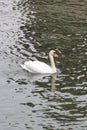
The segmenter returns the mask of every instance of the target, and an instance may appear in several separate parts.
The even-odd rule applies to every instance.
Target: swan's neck
[[[49,55],[51,64],[53,74],[54,73],[56,72],[56,68],[53,56],[51,55]]]

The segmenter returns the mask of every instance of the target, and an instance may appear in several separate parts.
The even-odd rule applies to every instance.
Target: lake
[[[3,130],[66,130],[87,130],[87,0],[50,0],[52,1],[44,0],[45,1],[37,0],[1,0],[0,3],[0,66],[0,121],[0,128]],[[50,64],[48,54],[51,49],[54,49],[62,51],[58,58],[55,59],[58,70],[56,74],[51,75],[47,74],[45,75],[37,74],[33,74],[26,71],[21,68],[20,64],[28,60],[39,60]]]

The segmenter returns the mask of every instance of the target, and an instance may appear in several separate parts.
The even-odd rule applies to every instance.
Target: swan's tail
[[[24,69],[28,71],[27,67],[23,64],[20,64],[20,66]]]
[[[32,73],[32,71],[28,68],[27,67],[25,64],[20,64],[20,65],[23,69]]]

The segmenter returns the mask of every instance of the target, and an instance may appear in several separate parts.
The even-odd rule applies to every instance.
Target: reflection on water
[[[37,0],[19,0],[1,0],[0,3],[0,54],[0,93],[1,97],[0,100],[0,125],[1,129],[7,130],[12,129],[24,130],[28,129],[35,130],[33,129],[44,130],[48,130],[61,129],[65,130],[70,129],[82,129],[86,130],[87,126],[87,31],[86,27],[87,23],[87,17],[86,13],[87,7],[87,1],[75,0],[56,0],[52,1],[44,0],[45,1]],[[61,74],[59,71],[56,75],[37,75],[31,74],[25,71],[20,67],[20,63],[21,63],[30,59],[35,60],[40,60],[48,64],[48,53],[50,49],[58,49],[62,52],[56,62],[56,66],[61,70]]]
[[[53,74],[51,77],[51,90],[52,92],[56,90],[55,82],[56,78],[56,74]]]

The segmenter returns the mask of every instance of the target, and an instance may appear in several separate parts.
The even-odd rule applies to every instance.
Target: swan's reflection
[[[51,91],[53,92],[54,91],[56,90],[56,87],[55,87],[55,81],[56,81],[57,74],[51,74],[50,76],[49,74],[43,75],[42,74],[29,74],[30,80],[31,83],[35,83],[37,85],[37,81],[39,83],[39,82],[43,82],[43,83],[47,82],[47,83],[50,82],[51,85]],[[49,79],[49,80],[48,79]],[[48,81],[47,81],[48,80]]]
[[[56,89],[55,83],[57,75],[58,74],[55,74],[51,75],[51,90],[53,93]]]

